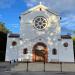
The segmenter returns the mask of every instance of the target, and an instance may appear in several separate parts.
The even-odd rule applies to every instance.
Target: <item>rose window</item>
[[[39,16],[35,18],[34,21],[34,27],[40,30],[44,29],[47,25],[47,19],[46,18],[42,16]]]

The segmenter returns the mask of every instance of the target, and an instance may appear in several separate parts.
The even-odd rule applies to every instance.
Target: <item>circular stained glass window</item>
[[[44,29],[47,25],[47,19],[46,18],[42,16],[39,16],[35,18],[34,21],[34,27],[40,30]]]
[[[66,42],[62,45],[64,45],[64,47],[68,47],[68,43]]]
[[[12,43],[12,46],[16,46],[17,44],[16,40],[15,42],[14,40]]]

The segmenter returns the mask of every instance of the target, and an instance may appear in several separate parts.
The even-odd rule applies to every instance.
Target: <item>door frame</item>
[[[36,52],[36,47],[39,46],[43,46],[44,48],[44,52],[43,56],[44,56],[42,61],[37,60],[39,61],[38,62],[43,62],[48,62],[48,48],[46,44],[42,42],[38,42],[33,46],[32,53],[32,61],[35,62],[36,62],[36,55],[37,57],[35,50]],[[40,57],[41,57],[41,56],[40,55]]]

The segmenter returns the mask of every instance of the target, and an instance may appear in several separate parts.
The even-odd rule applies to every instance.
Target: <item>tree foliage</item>
[[[9,29],[8,30],[5,26],[5,23],[1,22],[0,23],[0,32],[2,32],[6,33],[10,32]]]
[[[75,57],[75,37],[72,37],[73,41],[73,45],[74,53],[74,59]]]
[[[75,41],[75,37],[72,37],[73,41]]]

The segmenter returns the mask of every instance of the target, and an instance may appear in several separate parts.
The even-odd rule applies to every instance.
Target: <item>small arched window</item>
[[[57,50],[55,48],[52,50],[52,54],[55,55],[57,54]]]
[[[23,50],[23,54],[27,54],[28,52],[27,48],[24,48]]]

